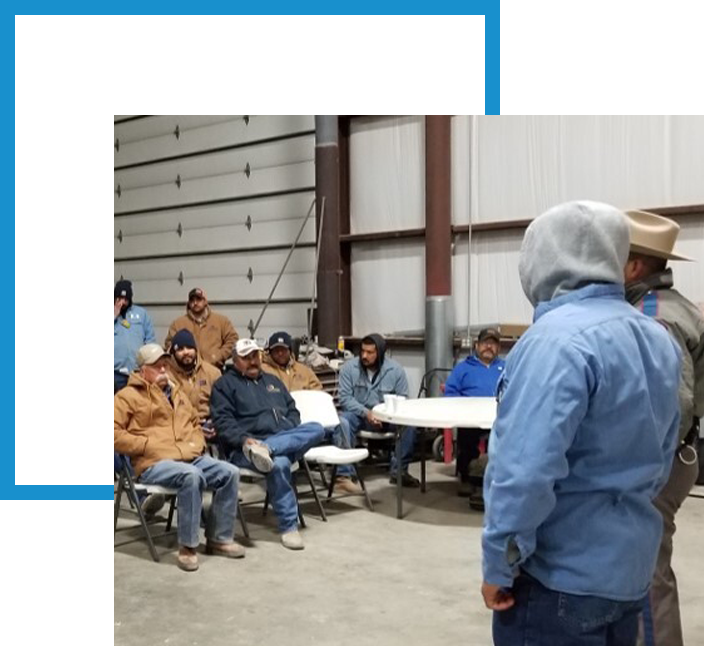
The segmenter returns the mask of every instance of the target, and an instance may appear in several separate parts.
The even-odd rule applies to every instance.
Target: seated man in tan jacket
[[[206,530],[206,552],[234,558],[244,556],[244,548],[233,541],[238,495],[239,471],[236,466],[204,455],[205,442],[196,411],[183,391],[169,380],[166,372],[169,357],[158,344],[147,344],[138,350],[137,357],[138,370],[130,375],[127,386],[118,392],[114,399],[114,450],[130,457],[137,477],[143,483],[161,485],[178,489],[178,566],[187,572],[198,569],[196,550],[198,546],[203,489],[210,488],[215,492]]]
[[[272,334],[268,341],[266,351],[263,356],[262,371],[273,375],[283,382],[289,392],[297,390],[323,390],[322,384],[310,367],[297,361],[292,353],[293,347],[291,335],[283,331]]]
[[[170,352],[171,356],[171,361],[168,369],[171,377],[184,392],[198,413],[199,418],[204,435],[207,440],[215,436],[210,417],[210,398],[213,384],[221,375],[220,370],[211,364],[203,360],[198,350],[194,336],[189,330],[183,329],[177,332],[172,339]]]

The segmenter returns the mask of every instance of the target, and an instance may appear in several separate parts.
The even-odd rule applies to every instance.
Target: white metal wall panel
[[[286,249],[280,250],[247,252],[214,256],[144,260],[129,262],[116,260],[114,268],[115,280],[119,279],[121,275],[134,282],[135,292],[142,301],[154,303],[165,302],[186,302],[188,291],[195,287],[203,287],[211,300],[250,300],[265,299],[273,286],[288,253]],[[276,290],[275,299],[309,298],[312,294],[315,248],[296,249]],[[183,275],[183,286],[179,281],[179,274]],[[252,272],[251,283],[248,277],[250,268]]]
[[[266,139],[313,131],[315,118],[311,115],[263,116],[218,116],[156,116],[116,125],[115,130],[116,142],[114,156],[115,167],[180,155],[190,154],[222,147],[242,145]]]
[[[471,290],[471,326],[503,323],[530,323],[532,319],[532,307],[523,293],[518,273],[518,261],[524,232],[516,230],[475,234],[472,240],[471,263]],[[455,325],[460,328],[467,327],[468,313],[467,237],[463,237],[455,246],[452,265],[453,277],[452,285],[455,316]]]
[[[693,216],[676,218],[681,227],[677,242],[675,246],[676,250],[686,256],[692,258],[694,262],[671,261],[669,265],[673,270],[675,288],[691,301],[699,305],[704,314],[704,213],[700,216]]]
[[[671,206],[704,202],[704,117],[626,116],[556,116],[544,117],[482,116],[477,118],[478,136],[476,197],[478,206],[475,221],[488,221],[532,218],[555,204],[574,199],[590,199],[602,201],[624,208],[636,206]]]
[[[351,233],[359,233],[423,227],[425,219],[425,141],[424,116],[410,116],[397,118],[354,119],[351,126],[349,150],[350,194],[350,223]]]
[[[138,118],[115,125],[116,165],[139,164],[169,156],[204,152],[194,156],[145,164],[115,172],[115,187],[120,186],[120,196],[115,198],[115,281],[122,276],[133,281],[136,302],[147,306],[155,324],[158,340],[163,341],[170,323],[184,312],[188,291],[196,285],[205,289],[216,310],[229,317],[242,336],[249,336],[248,325],[256,321],[314,198],[314,136],[299,134],[313,129],[313,116],[250,117],[248,123],[241,117],[229,115],[179,116]],[[281,328],[298,335],[306,330],[306,314],[313,291],[315,249],[310,246],[295,250],[256,335],[262,338]],[[315,241],[315,226],[312,214],[300,240],[309,245]],[[208,150],[236,145],[232,150],[212,152]],[[230,301],[247,301],[239,304],[218,304]],[[179,138],[173,134],[178,124]],[[175,182],[180,174],[181,187]],[[282,249],[262,249],[277,246]]]
[[[114,225],[116,242],[115,251],[116,260],[128,257],[182,253],[188,253],[291,244],[296,237],[314,200],[314,191],[310,192],[255,199],[238,202],[127,216],[115,218]],[[310,243],[316,241],[315,215],[311,212],[299,243]]]
[[[315,182],[314,165],[314,138],[305,136],[194,158],[177,160],[115,172],[115,186],[114,205],[116,214],[138,210],[160,208],[203,201],[224,199],[280,191],[288,191],[313,187]]]
[[[353,246],[351,256],[352,328],[353,335],[363,336],[371,332],[387,334],[424,328],[425,250],[422,242],[400,241],[381,245],[373,243],[359,243]]]

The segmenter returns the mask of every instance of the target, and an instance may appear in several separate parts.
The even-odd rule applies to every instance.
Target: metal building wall
[[[255,323],[314,199],[314,116],[209,115],[147,116],[120,115],[115,117],[114,276],[133,280],[136,302],[148,308],[154,322],[158,340],[163,342],[170,322],[183,313],[188,291],[195,286],[204,288],[214,309],[230,318],[242,337],[249,335],[248,327]],[[285,273],[255,335],[261,339],[278,329],[288,329],[293,335],[305,333],[314,280],[315,218],[311,213]]]

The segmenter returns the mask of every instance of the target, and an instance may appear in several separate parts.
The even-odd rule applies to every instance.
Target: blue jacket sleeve
[[[356,413],[361,416],[366,416],[367,411],[366,407],[359,402],[354,397],[354,376],[356,371],[352,365],[344,364],[339,374],[339,398],[340,406],[343,411]]]
[[[144,344],[152,343],[156,343],[156,337],[154,331],[153,324],[150,316],[145,309],[144,314]]]
[[[462,378],[464,373],[463,364],[458,364],[451,372],[445,384],[444,395],[457,397],[462,396]]]
[[[556,503],[554,489],[556,481],[567,476],[569,467],[566,454],[586,413],[594,377],[584,357],[565,342],[556,344],[553,339],[526,339],[527,343],[514,356],[502,379],[499,390],[499,404],[489,446],[489,464],[485,475],[484,492],[486,508],[482,541],[484,579],[487,583],[511,587],[517,569],[535,550],[537,528],[548,518]]]
[[[409,388],[406,374],[404,369],[399,363],[398,369],[397,380],[396,378],[395,394],[403,396],[408,397],[409,392]]]

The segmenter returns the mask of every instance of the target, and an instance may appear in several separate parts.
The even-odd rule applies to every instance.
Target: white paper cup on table
[[[406,399],[406,397],[405,396],[395,395],[395,408],[393,412],[398,413],[403,403]]]
[[[385,411],[389,414],[393,414],[396,409],[396,395],[390,394],[385,394],[384,397]]]

